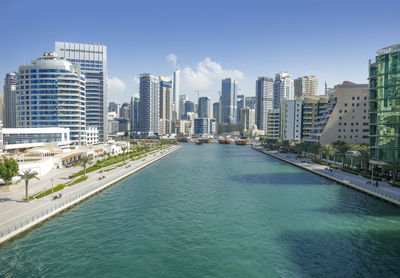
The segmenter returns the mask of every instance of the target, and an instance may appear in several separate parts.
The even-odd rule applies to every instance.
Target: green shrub
[[[83,176],[75,180],[68,184],[68,186],[72,186],[76,184],[84,181],[88,179],[88,178],[87,176]]]
[[[50,194],[52,194],[52,192],[56,192],[62,190],[64,187],[65,189],[66,184],[60,184],[56,185],[53,189],[53,191],[51,188],[39,194],[34,196],[37,199],[39,199]]]

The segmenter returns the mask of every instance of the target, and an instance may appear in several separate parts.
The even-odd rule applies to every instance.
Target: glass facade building
[[[221,108],[221,122],[224,123],[236,123],[237,118],[236,113],[237,115],[237,88],[238,86],[236,81],[230,78],[227,78],[222,80],[222,90],[221,103],[222,107]]]
[[[86,81],[85,77],[81,72],[78,66],[71,63],[65,59],[58,57],[56,53],[52,52],[45,52],[42,57],[35,60],[29,65],[21,65],[17,74],[16,107],[16,126],[25,128],[28,127],[60,127],[69,128],[70,132],[70,140],[76,144],[86,144],[85,133],[86,120],[85,101],[85,91]]]
[[[370,150],[374,160],[385,161],[400,160],[400,44],[384,48],[378,51],[375,61],[370,61],[369,70],[370,98]]]
[[[99,141],[106,142],[107,140],[107,111],[108,107],[107,92],[107,80],[108,76],[107,65],[107,48],[105,45],[93,44],[86,44],[62,42],[55,42],[55,50],[58,56],[68,59],[71,63],[79,65],[81,71],[86,77],[86,125],[97,127],[99,131]]]

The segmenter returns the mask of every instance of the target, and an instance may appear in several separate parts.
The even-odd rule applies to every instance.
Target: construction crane
[[[193,92],[197,94],[197,101],[199,98],[199,93],[201,92],[205,92],[210,90],[197,90]]]

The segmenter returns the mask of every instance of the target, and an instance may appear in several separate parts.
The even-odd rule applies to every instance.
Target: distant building
[[[255,124],[255,109],[252,109],[247,106],[240,110],[240,123],[244,124],[243,125],[243,130],[250,130]]]
[[[334,96],[334,88],[328,88],[326,81],[325,84],[325,96],[327,96],[331,99],[333,100]]]
[[[130,117],[131,131],[139,131],[139,98],[135,97],[131,97],[131,101],[130,102],[131,104]]]
[[[279,109],[281,103],[283,99],[289,100],[293,100],[294,98],[294,86],[293,81],[288,73],[279,73],[275,75],[274,85],[273,104],[273,109]]]
[[[173,113],[173,94],[172,81],[165,77],[160,77],[160,134],[169,134],[174,133],[172,129]]]
[[[4,115],[4,95],[0,95],[0,120],[2,124],[4,120],[3,113]]]
[[[241,120],[240,110],[246,106],[245,100],[245,96],[243,95],[238,95],[237,98],[237,122],[240,122]]]
[[[400,103],[399,99],[400,85],[399,79],[400,63],[400,44],[389,46],[377,51],[377,55],[374,61],[370,61],[369,66],[370,108],[370,150],[375,164],[385,162],[400,160]]]
[[[102,143],[107,141],[107,107],[108,103],[107,84],[108,77],[107,60],[107,49],[106,45],[92,44],[70,43],[66,42],[55,42],[55,50],[58,56],[66,58],[71,62],[80,66],[80,70],[86,76],[86,125],[98,127],[99,133],[99,139]]]
[[[108,115],[108,121],[107,125],[108,131],[107,129],[107,134],[111,135],[116,134],[119,130],[119,123],[118,118],[116,112],[109,112]]]
[[[123,103],[119,109],[119,118],[125,119],[129,120],[130,116],[130,104],[128,103]]]
[[[255,109],[256,105],[256,97],[254,96],[250,97],[246,97],[245,100],[245,106],[249,107],[251,109]]]
[[[108,106],[108,112],[116,112],[117,116],[118,118],[119,116],[120,105],[116,102],[110,102]]]
[[[192,136],[194,133],[194,120],[179,120],[177,126],[177,132],[178,134],[188,136]]]
[[[236,81],[230,78],[227,78],[222,80],[222,84],[221,109],[221,122],[224,123],[236,123],[237,117],[236,118],[237,108],[237,86],[238,86]]]
[[[214,104],[213,102],[213,117],[216,121],[217,123],[219,120],[219,102],[215,102]]]
[[[207,118],[197,118],[195,119],[194,120],[194,134],[197,135],[211,135],[216,133],[216,126],[215,119]]]
[[[86,144],[86,135],[85,130],[86,124],[85,111],[85,94],[86,80],[85,76],[81,71],[79,65],[74,65],[66,59],[58,57],[56,53],[52,52],[45,52],[43,56],[33,61],[28,65],[20,65],[17,77],[17,105],[16,109],[17,113],[16,124],[18,128],[43,127],[58,127],[69,128],[70,134],[70,140],[75,144]]]
[[[140,132],[146,135],[159,135],[159,110],[160,108],[159,103],[160,81],[159,76],[154,75],[146,73],[140,75],[140,85],[139,120],[139,128]]]
[[[256,105],[255,109],[256,113],[256,124],[258,129],[267,132],[267,117],[268,111],[273,109],[273,101],[274,79],[267,77],[259,77],[256,82]]]
[[[346,81],[342,83],[344,84],[336,85],[334,89],[335,93],[334,96],[336,104],[333,107],[325,121],[325,125],[319,135],[319,143],[323,145],[332,143],[336,141],[343,141],[355,145],[364,144],[369,145],[369,123],[369,88],[368,84],[356,84]]]
[[[180,95],[179,98],[179,108],[178,119],[182,118],[181,117],[181,115],[185,114],[185,103],[187,100],[187,99],[186,95]]]
[[[173,105],[172,103],[174,113],[172,113],[172,115],[176,114],[176,119],[173,118],[173,120],[175,120],[180,119],[180,115],[184,113],[179,113],[181,112],[180,107],[181,101],[177,99],[180,98],[180,75],[179,62],[177,65],[177,68],[174,73],[173,78]]]
[[[301,99],[302,97],[309,96],[315,96],[317,95],[318,87],[318,80],[315,76],[311,75],[310,76],[306,76],[300,77],[294,80],[294,90],[295,98],[297,99]]]
[[[211,99],[207,97],[200,97],[198,101],[198,116],[201,118],[212,118],[211,109]]]
[[[16,126],[16,105],[17,107],[16,98],[16,73],[8,73],[5,78],[3,90],[4,94],[4,101],[3,120],[3,124],[5,128],[15,128]]]
[[[186,102],[185,100],[184,109],[185,107],[184,111],[184,115],[186,113],[191,113],[195,112],[195,106],[193,101],[191,101],[187,100]]]
[[[130,123],[128,119],[120,118],[117,119],[118,123],[118,130],[119,132],[123,132],[130,131]]]
[[[283,140],[287,140],[291,141],[300,142],[301,141],[302,121],[302,101],[298,100],[284,100],[281,104],[280,112],[281,114],[281,133],[280,138]]]

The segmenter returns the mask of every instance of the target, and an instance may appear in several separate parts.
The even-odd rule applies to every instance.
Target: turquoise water
[[[400,209],[324,179],[243,146],[210,144],[184,144],[182,149],[101,193],[78,205],[18,238],[0,247],[0,277],[395,277],[400,276]]]

